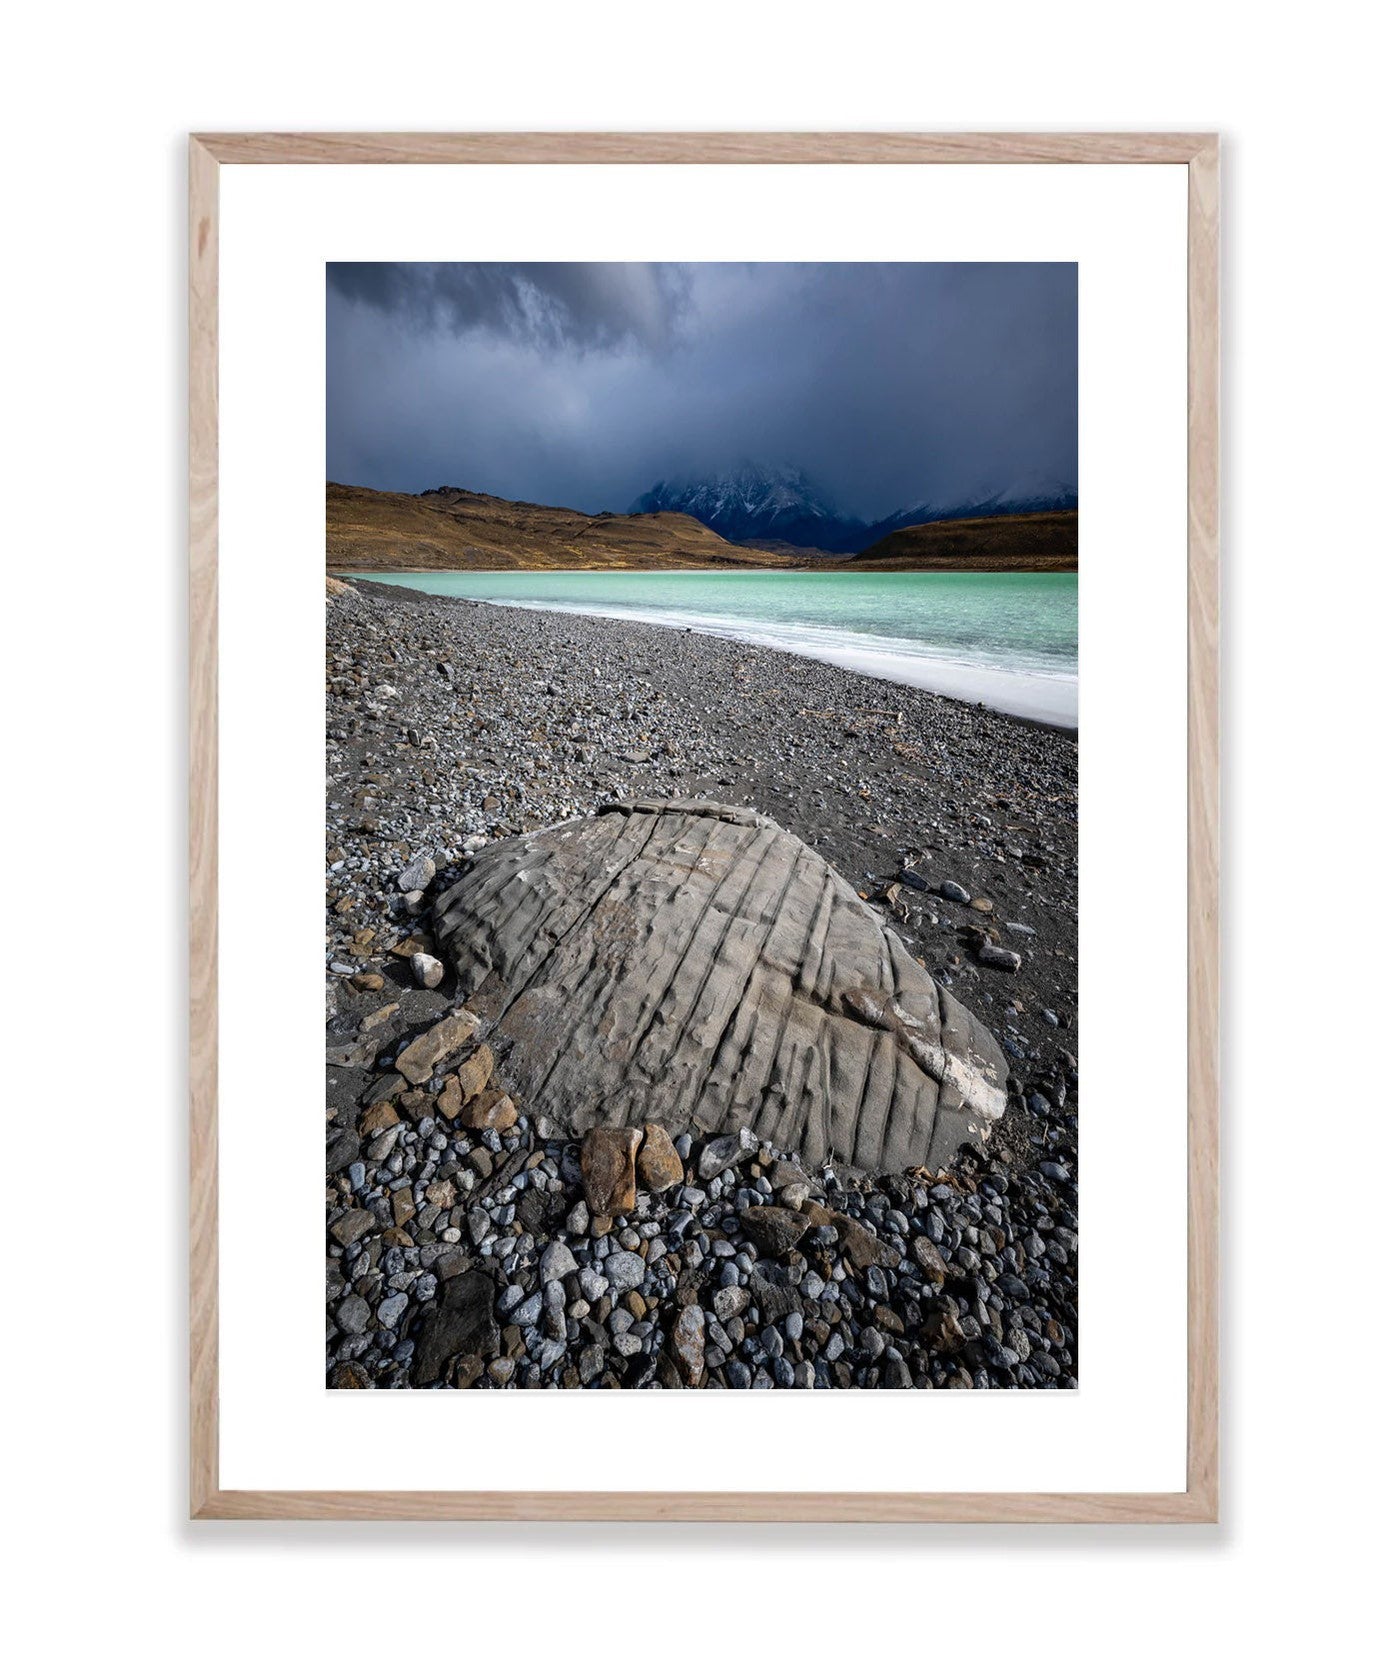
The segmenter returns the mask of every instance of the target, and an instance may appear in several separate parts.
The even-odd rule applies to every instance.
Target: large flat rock
[[[873,1173],[947,1165],[967,1141],[984,1141],[1005,1107],[1006,1064],[988,1029],[930,977],[850,885],[799,839],[753,811],[706,804],[636,801],[484,848],[467,875],[442,895],[436,909],[437,935],[490,1032],[508,1087],[545,1136],[578,1136],[601,1124],[729,1134],[745,1127],[816,1166],[831,1158]]]

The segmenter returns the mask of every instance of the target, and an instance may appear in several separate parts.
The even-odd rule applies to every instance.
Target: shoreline
[[[802,635],[792,634],[783,624],[759,619],[721,623],[697,613],[687,622],[682,612],[649,612],[643,607],[606,607],[565,600],[491,600],[475,595],[444,594],[391,580],[395,574],[348,571],[337,574],[345,581],[367,582],[435,599],[469,601],[527,611],[600,619],[620,624],[640,623],[688,634],[701,634],[802,658],[1074,736],[1078,734],[1078,676],[1076,662],[1072,676],[1030,666],[1000,665],[956,657],[958,651],[917,642],[906,643],[868,631],[832,632],[829,650],[821,646],[822,626],[804,625]],[[702,574],[677,571],[641,575],[678,576]],[[481,575],[504,577],[515,573],[492,570]],[[981,576],[985,573],[945,573],[944,575]],[[428,571],[403,576],[443,574]]]
[[[906,1259],[878,1297],[859,1275],[810,1298],[820,1313],[785,1351],[771,1351],[772,1323],[753,1317],[754,1348],[715,1321],[714,1346],[731,1345],[704,1380],[719,1386],[1067,1386],[1075,1384],[1077,1111],[1076,739],[1072,734],[785,651],[635,620],[522,608],[345,579],[327,601],[327,815],[328,1225],[365,1231],[330,1247],[328,1381],[344,1386],[501,1385],[556,1385],[646,1386],[665,1380],[666,1275],[646,1271],[657,1303],[619,1333],[563,1293],[566,1339],[502,1318],[492,1332],[504,1353],[427,1380],[414,1351],[450,1280],[468,1270],[489,1272],[506,1300],[535,1283],[538,1249],[564,1231],[524,1226],[499,1255],[472,1210],[492,1198],[490,1160],[534,1161],[544,1199],[562,1210],[576,1193],[577,1145],[537,1142],[520,1154],[529,1116],[470,1155],[449,1175],[437,1205],[420,1199],[425,1161],[409,1115],[390,1154],[359,1132],[366,1100],[403,1043],[458,1003],[449,974],[436,989],[416,983],[405,952],[430,936],[430,892],[457,877],[482,842],[547,826],[621,796],[702,798],[759,809],[812,846],[874,904],[919,960],[999,1036],[1011,1065],[1011,1103],[982,1160],[933,1192],[907,1179],[859,1185],[838,1174],[817,1191],[901,1252],[914,1231],[930,1232],[965,1278],[935,1302],[887,1294],[912,1287]],[[720,1258],[696,1257],[688,1240],[668,1255],[707,1311]],[[973,950],[988,928],[1023,957],[1016,973],[979,965]],[[931,1344],[930,1312],[955,1299],[964,1341]],[[399,877],[430,854],[435,880],[414,902]],[[1007,1233],[1016,1246],[1017,1292],[983,1282],[1004,1265]],[[964,883],[970,903],[948,902],[919,872]],[[733,1223],[729,1187],[711,1206],[716,1230]]]

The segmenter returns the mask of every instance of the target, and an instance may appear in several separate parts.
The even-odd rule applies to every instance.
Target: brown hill
[[[845,562],[840,569],[901,571],[910,570],[1075,571],[1078,564],[1078,511],[1049,512],[939,521],[900,529]]]
[[[326,561],[328,570],[402,571],[491,570],[799,568],[803,562],[797,555],[733,546],[689,515],[672,512],[632,515],[589,515],[569,509],[539,506],[456,489],[409,495],[327,483]]]

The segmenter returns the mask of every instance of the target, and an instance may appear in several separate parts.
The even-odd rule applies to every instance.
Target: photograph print
[[[343,263],[326,267],[326,1384],[333,1389],[1067,1389],[1077,1385],[1078,1185],[1078,278],[1065,263]]]

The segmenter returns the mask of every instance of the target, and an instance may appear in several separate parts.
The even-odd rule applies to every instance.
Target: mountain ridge
[[[853,555],[799,549],[774,542],[772,549],[729,543],[692,515],[669,511],[635,514],[598,513],[514,501],[448,486],[414,495],[329,483],[326,490],[326,570],[382,572],[485,570],[1073,570],[1077,564],[1077,512],[1054,511],[1039,515],[1000,515],[904,527]]]
[[[1077,489],[1063,481],[1035,475],[1003,487],[984,486],[961,499],[923,502],[868,522],[843,513],[800,467],[746,461],[731,469],[698,477],[661,479],[629,506],[632,514],[671,511],[687,513],[733,544],[779,544],[836,555],[860,553],[899,530],[929,523],[1077,510]]]

